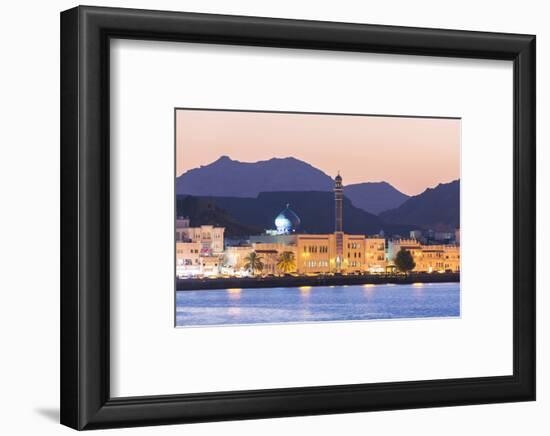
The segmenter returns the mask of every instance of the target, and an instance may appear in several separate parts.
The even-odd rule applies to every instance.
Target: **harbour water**
[[[413,284],[358,285],[317,287],[246,289],[232,289],[189,291],[176,291],[176,323],[177,327],[237,324],[282,323],[396,319],[414,318],[455,317],[460,316],[460,283],[417,283]]]

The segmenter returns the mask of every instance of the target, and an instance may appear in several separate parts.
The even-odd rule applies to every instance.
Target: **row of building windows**
[[[361,252],[354,252],[353,255],[354,258],[358,258],[357,257],[361,258]],[[348,254],[348,258],[351,257],[351,253],[349,251]]]
[[[442,252],[435,253],[425,252],[423,253],[419,253],[419,255],[423,254],[425,257],[430,258],[440,258],[449,259],[453,258],[450,255],[441,253]],[[457,253],[456,258],[460,257],[459,256]]]
[[[190,249],[189,252],[191,254],[198,254],[199,252],[199,250],[197,249]],[[180,249],[178,249],[176,250],[177,254],[184,254],[184,250]]]
[[[328,267],[329,263],[327,260],[323,260],[317,261],[313,260],[309,260],[305,262],[307,268],[320,267]]]
[[[306,253],[328,253],[328,246],[305,245],[303,248],[303,252]],[[361,249],[361,244],[354,242],[347,244],[348,249],[356,250],[357,249]],[[361,252],[358,252],[358,256],[361,257]],[[348,256],[349,258],[349,254],[348,252]]]
[[[304,253],[328,253],[328,246],[318,246],[312,245],[314,246],[304,246]]]
[[[193,259],[178,259],[177,261],[177,265],[193,266]],[[199,265],[199,259],[195,259],[195,264]]]
[[[176,232],[178,240],[184,238],[188,238],[194,240],[209,240],[213,239],[211,233],[207,232],[208,233],[204,233],[196,232],[198,233],[191,232],[187,232],[183,231],[185,232]],[[222,238],[222,234],[218,233],[214,233],[214,239],[220,239]]]
[[[436,262],[435,264],[435,268],[443,268],[447,269],[448,268],[452,268],[453,266],[447,263],[441,262]]]

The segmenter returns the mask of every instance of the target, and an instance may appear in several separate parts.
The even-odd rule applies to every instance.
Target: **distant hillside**
[[[201,204],[204,211],[216,210],[216,218],[220,224],[226,227],[226,233],[227,237],[242,236],[244,229],[236,228],[233,224],[239,222],[243,228],[261,230],[274,228],[274,219],[285,207],[288,202],[291,208],[297,213],[301,220],[301,231],[307,233],[333,233],[335,221],[334,204],[334,196],[332,192],[308,191],[310,192],[269,192],[261,193],[255,198],[223,197],[202,197],[178,196],[177,207],[178,215],[190,216],[192,225],[204,224],[201,217],[210,215],[195,214],[196,218],[192,218],[196,204]],[[387,225],[378,217],[354,206],[349,199],[344,197],[343,206],[344,232],[354,234],[375,234],[382,230],[389,234],[399,233],[406,234],[413,227],[396,225]],[[224,221],[232,225],[227,226]]]
[[[253,162],[240,162],[223,155],[212,163],[188,171],[176,179],[176,194],[183,195],[256,198],[261,192],[318,191],[332,192],[334,185],[333,179],[322,171],[305,162],[291,157],[285,158],[273,158],[265,161]],[[370,182],[345,186],[345,193],[355,206],[371,213],[377,214],[385,210],[396,208],[409,197],[400,192],[386,182]]]
[[[176,204],[177,211],[177,215],[189,217],[192,226],[201,225],[213,225],[219,227],[225,227],[225,234],[229,237],[240,237],[262,233],[264,229],[260,227],[255,227],[252,225],[247,225],[238,222],[224,210],[218,206],[212,201],[207,198],[188,196],[178,196]]]
[[[233,160],[226,156],[222,156],[213,163],[190,170],[180,176],[176,180],[176,193],[194,195],[224,197],[222,196],[255,198],[260,192],[283,191],[330,191],[334,185],[330,176],[308,164],[292,157],[284,158],[273,158],[269,160],[249,163]]]
[[[434,188],[429,188],[419,195],[411,197],[400,206],[392,210],[383,212],[379,216],[383,221],[393,224],[402,224],[413,225],[417,227],[439,231],[451,231],[460,226],[460,181],[457,180],[449,183],[440,184]]]
[[[374,214],[378,214],[384,211],[398,207],[410,197],[402,193],[386,182],[367,182],[365,183],[352,184],[344,187],[344,193],[352,202],[357,207]]]

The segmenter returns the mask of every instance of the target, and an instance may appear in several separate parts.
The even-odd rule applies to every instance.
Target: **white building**
[[[200,243],[196,242],[176,242],[176,275],[179,277],[183,277],[197,275],[201,273],[200,252]]]
[[[225,228],[208,225],[203,225],[199,227],[191,227],[189,218],[179,217],[176,221],[176,274],[181,277],[200,275],[210,276],[219,274],[221,267],[221,262],[224,251],[224,234]]]

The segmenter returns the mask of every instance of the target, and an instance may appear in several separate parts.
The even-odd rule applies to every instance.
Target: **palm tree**
[[[277,268],[284,273],[288,273],[292,271],[296,268],[296,263],[294,253],[289,251],[284,251],[279,257],[277,263]]]
[[[262,258],[258,256],[256,252],[253,251],[245,257],[246,264],[245,262],[244,268],[251,271],[253,276],[256,270],[261,271],[264,267],[264,265],[262,261]]]

